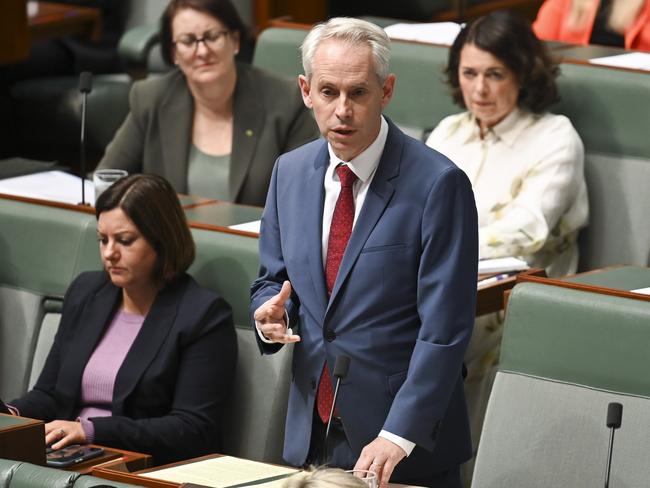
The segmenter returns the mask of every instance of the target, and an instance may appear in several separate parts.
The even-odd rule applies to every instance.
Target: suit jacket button
[[[315,378],[313,376],[311,379],[311,385],[312,389],[316,389],[317,383]]]
[[[337,336],[336,336],[335,332],[331,329],[326,329],[325,334],[325,339],[329,342],[331,342],[335,340]]]

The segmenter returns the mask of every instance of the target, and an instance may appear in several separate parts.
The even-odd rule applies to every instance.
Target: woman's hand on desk
[[[54,449],[59,449],[71,444],[84,444],[86,441],[86,437],[84,431],[80,422],[74,421],[56,420],[45,424],[45,437],[46,445],[50,446]]]

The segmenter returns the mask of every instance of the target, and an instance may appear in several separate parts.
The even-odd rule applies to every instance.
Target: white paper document
[[[60,171],[49,171],[0,180],[0,193],[71,204],[77,204],[81,202],[81,181],[79,177]],[[94,206],[94,187],[93,182],[89,180],[85,180],[85,202]]]
[[[514,271],[521,271],[529,269],[528,264],[523,260],[512,257],[507,257],[501,258],[479,260],[478,265],[478,274],[497,273],[504,273]]]
[[[650,287],[644,287],[646,288],[642,288],[631,290],[630,291],[632,292],[641,294],[650,295]]]
[[[384,29],[387,34],[391,39],[395,39],[445,45],[451,45],[461,29],[461,25],[454,22],[438,22],[434,23],[399,23],[388,26]]]
[[[650,53],[633,52],[624,54],[590,59],[589,62],[595,64],[626,68],[650,71]]]
[[[300,470],[293,468],[279,466],[227,456],[224,456],[180,465],[143,474],[140,476],[181,483],[192,483],[215,488],[242,487],[249,483],[257,488],[269,488],[283,485],[286,478],[292,474],[299,472]]]
[[[257,220],[253,221],[229,226],[228,228],[235,230],[250,232],[259,234],[261,221]]]

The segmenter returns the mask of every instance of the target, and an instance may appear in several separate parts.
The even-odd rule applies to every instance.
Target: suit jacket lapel
[[[73,416],[80,390],[82,378],[87,363],[100,340],[107,326],[112,319],[116,308],[121,298],[121,290],[107,281],[106,285],[99,289],[87,304],[79,318],[79,330],[74,342],[68,351],[63,351],[66,355],[62,362],[61,371],[61,378],[66,378],[61,383],[61,393],[64,398],[72,400],[65,407],[65,414],[61,417],[65,418]]]
[[[380,161],[358,218],[345,251],[330,298],[328,311],[334,301],[342,285],[351,271],[366,241],[389,202],[394,192],[394,188],[390,180],[399,174],[403,142],[402,135],[396,127],[389,121],[389,131],[384,149]]]
[[[117,374],[114,388],[113,405],[113,414],[122,414],[125,400],[136,386],[149,364],[153,361],[166,338],[171,327],[176,319],[179,303],[182,293],[178,292],[178,282],[175,285],[162,290],[158,294],[134,342],[126,356]]]
[[[178,76],[175,77],[167,97],[163,100],[161,108],[158,112],[158,119],[160,127],[161,147],[169,147],[162,154],[163,161],[164,175],[179,193],[187,193],[187,182],[189,147],[192,140],[192,126],[194,111],[194,102],[183,74],[178,71]],[[163,141],[170,141],[173,143],[163,145]]]
[[[324,140],[322,145],[313,162],[313,169],[305,187],[304,206],[298,210],[298,214],[302,220],[301,225],[307,240],[306,244],[308,251],[310,270],[320,311],[324,314],[327,303],[327,292],[322,255],[322,227],[324,196],[324,180],[329,161],[329,155],[327,144]]]
[[[264,111],[261,106],[259,96],[251,96],[264,87],[254,87],[248,69],[237,66],[237,79],[234,96],[233,113],[233,137],[229,180],[230,200],[235,201],[242,188],[253,163],[253,158],[264,124]]]

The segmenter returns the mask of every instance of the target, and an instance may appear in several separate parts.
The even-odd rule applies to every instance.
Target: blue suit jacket
[[[444,156],[409,137],[389,122],[389,133],[382,157],[349,241],[331,297],[327,295],[321,251],[324,175],[330,160],[326,143],[322,138],[281,156],[276,163],[262,220],[260,240],[260,275],[252,287],[251,313],[279,290],[284,279],[290,280],[294,291],[287,309],[291,323],[302,340],[295,345],[284,452],[286,461],[296,466],[304,463],[308,453],[317,383],[326,359],[331,369],[340,354],[351,356],[350,372],[341,387],[338,403],[345,431],[355,455],[379,433],[382,428],[418,444],[412,455],[400,464],[394,475],[420,476],[460,464],[471,456],[468,422],[462,383],[462,363],[473,325],[475,306],[477,262],[477,218],[471,185],[465,174]],[[260,342],[261,352],[272,353],[280,347]]]

